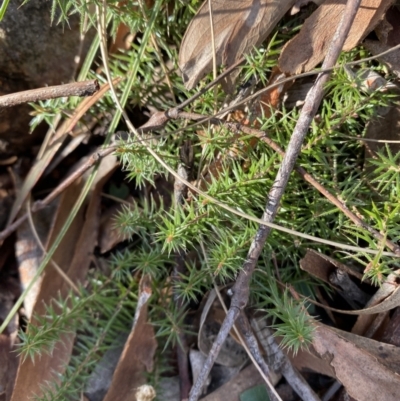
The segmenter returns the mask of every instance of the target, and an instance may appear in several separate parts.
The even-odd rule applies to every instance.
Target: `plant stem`
[[[278,211],[281,198],[286,188],[289,178],[301,149],[302,144],[323,97],[325,84],[329,78],[329,72],[319,74],[314,85],[307,95],[305,102],[288,146],[286,153],[269,194],[262,220],[271,223],[274,219]],[[233,295],[230,308],[214,344],[199,376],[191,391],[189,401],[197,401],[201,393],[202,388],[222,345],[240,312],[247,304],[249,296],[249,286],[252,275],[267,238],[271,231],[270,227],[262,225],[258,230],[249,250],[246,260],[233,288]],[[333,67],[340,53],[359,7],[361,0],[349,0],[345,6],[341,20],[334,35],[321,69]]]

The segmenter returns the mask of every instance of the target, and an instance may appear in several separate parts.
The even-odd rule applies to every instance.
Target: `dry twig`
[[[314,85],[307,95],[303,108],[289,143],[287,151],[283,160],[272,188],[269,194],[262,220],[269,222],[273,221],[278,211],[281,198],[286,188],[291,173],[310,125],[318,109],[324,93],[324,86],[329,78],[329,73],[323,73],[318,76]],[[233,295],[230,308],[214,344],[199,376],[191,391],[189,401],[197,401],[204,383],[212,367],[221,347],[240,312],[246,306],[249,296],[249,284],[255,267],[271,228],[263,225],[258,230],[248,253],[246,260],[233,288]],[[342,48],[360,4],[360,0],[349,0],[331,43],[322,67],[324,69],[334,66]]]
[[[92,167],[101,159],[107,156],[115,151],[116,146],[112,146],[105,149],[100,150],[92,154],[84,164],[82,165],[68,177],[55,188],[45,199],[35,201],[31,208],[31,212],[34,213],[45,208],[67,188],[76,180]],[[25,213],[11,224],[7,226],[7,228],[0,232],[0,241],[2,241],[10,235],[28,218],[28,214]]]
[[[58,98],[62,97],[77,96],[90,96],[97,92],[100,88],[99,84],[97,80],[92,80],[88,81],[85,81],[53,86],[46,87],[24,91],[5,95],[0,97],[0,109],[11,107],[25,103]]]
[[[260,328],[259,324],[256,319],[252,319],[251,324],[256,332],[258,333],[258,337],[266,353],[271,361],[271,369],[281,372],[284,377],[301,399],[305,401],[312,400],[319,400],[319,398],[311,388],[303,377],[292,365],[290,361],[276,342],[273,336],[272,330],[267,327]],[[248,321],[246,316],[243,317]],[[260,336],[264,337],[261,340]],[[250,326],[248,322],[247,325]]]
[[[305,168],[295,165],[294,169],[302,178],[316,189],[333,204],[357,226],[366,230],[378,241],[383,243],[393,252],[398,255],[400,255],[400,246],[389,240],[383,235],[365,222],[348,208],[343,202],[333,195],[310,174],[309,174]],[[243,124],[234,122],[229,122],[213,117],[210,121],[211,124],[220,125],[224,126],[233,132],[237,132],[239,131],[245,134],[253,136],[263,141],[283,158],[285,157],[285,152],[277,143],[270,138],[266,132],[253,128],[247,126]],[[184,118],[194,120],[203,120],[206,116],[193,113],[180,112],[178,115],[179,118]]]

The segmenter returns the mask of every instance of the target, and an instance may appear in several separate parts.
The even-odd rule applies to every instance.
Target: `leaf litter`
[[[351,332],[346,332],[317,323],[311,346],[312,352],[300,351],[297,356],[285,351],[298,369],[310,369],[337,379],[344,385],[348,394],[357,400],[376,400],[377,393],[386,400],[395,400],[399,382],[398,347],[379,341],[379,332],[371,339],[357,335],[366,332],[372,323],[370,315],[384,313],[398,307],[400,302],[396,273],[386,280],[364,308],[346,312],[359,316]],[[158,345],[155,330],[148,314],[148,303],[153,291],[151,277],[142,274],[137,291],[137,301],[131,330],[108,377],[109,386],[100,390],[106,395],[100,399],[111,400],[152,399],[158,392],[146,384],[145,372],[153,372]],[[291,1],[281,2],[265,0],[238,2],[212,1],[215,54],[218,64],[227,68],[264,41],[295,2]],[[100,237],[102,253],[109,253],[128,239],[109,232],[99,237],[100,217],[102,212],[101,194],[117,165],[115,157],[107,157],[102,163],[86,204],[79,211],[52,259],[74,285],[85,283]],[[34,394],[40,396],[46,383],[56,388],[60,376],[66,371],[66,366],[73,355],[75,332],[65,333],[57,341],[51,354],[43,353],[35,364],[30,358],[15,358],[14,349],[17,342],[15,334],[19,325],[16,314],[6,332],[0,334],[0,358],[5,361],[0,372],[0,396],[7,400],[23,400]],[[301,30],[282,50],[279,62],[280,71],[293,75],[301,71],[309,71],[322,61],[334,30],[344,7],[345,1],[326,1],[305,21]],[[193,88],[212,68],[213,57],[209,13],[209,2],[205,1],[189,25],[180,47],[179,63],[186,88]],[[63,124],[44,151],[44,155],[30,171],[10,213],[10,222],[15,218],[66,138],[80,118],[109,89],[105,83],[100,94],[90,100],[84,100],[71,118]],[[346,282],[361,292],[362,273],[321,253],[310,250],[299,264],[303,270],[323,280],[333,293],[342,294],[349,305],[348,289],[332,282],[332,271],[346,273]],[[65,298],[72,288],[68,281],[50,263],[41,279],[37,282],[36,299],[25,304],[26,316],[32,325],[39,323],[30,311],[39,316],[47,316],[45,305],[49,305],[61,296]],[[344,49],[353,49],[382,19],[392,1],[363,0]],[[246,390],[263,382],[254,367],[250,364],[219,388],[206,396],[205,400],[243,399]],[[48,250],[61,230],[71,209],[79,195],[86,177],[79,179],[63,193],[58,203],[46,244]],[[210,293],[205,300],[211,310],[208,325],[220,324],[224,313],[214,304]],[[200,350],[208,354],[210,346],[204,347],[202,336],[206,318],[201,318],[202,324],[191,326],[198,329]],[[233,73],[223,82],[226,92],[233,92],[237,73]],[[37,246],[27,224],[19,230],[20,242],[26,233],[33,247]],[[2,315],[10,310],[10,303],[16,298],[1,299]],[[277,109],[284,93],[276,92],[277,101],[267,103]],[[19,363],[12,395],[9,387],[12,382],[16,363]],[[120,25],[119,33],[128,34],[126,25]],[[396,62],[386,61],[396,72]],[[86,395],[90,401],[95,400],[89,390]],[[23,272],[23,260],[18,260],[18,266]],[[165,289],[165,298],[172,295]],[[382,328],[388,325],[383,319]],[[27,274],[27,284],[32,274]],[[35,263],[40,263],[40,254]]]

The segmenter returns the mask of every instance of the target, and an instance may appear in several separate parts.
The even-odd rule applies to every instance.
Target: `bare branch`
[[[112,145],[111,147],[97,151],[90,156],[87,161],[56,187],[45,199],[34,202],[32,206],[31,211],[33,213],[43,209],[48,205],[68,187],[78,178],[83,175],[86,171],[92,167],[101,159],[105,157],[115,151],[116,147]],[[20,217],[16,220],[0,233],[0,241],[2,241],[15,231],[28,217],[26,213]]]
[[[36,102],[42,100],[54,99],[56,98],[74,96],[82,96],[80,97],[90,96],[97,92],[100,88],[97,80],[91,80],[89,81],[76,82],[67,84],[52,86],[29,90],[0,96],[0,109],[12,107],[21,104],[31,102]]]
[[[251,319],[251,324],[256,332],[259,340],[269,358],[273,360],[271,364],[273,369],[275,369],[282,373],[286,380],[303,401],[320,401],[320,399],[314,391],[310,387],[303,377],[292,365],[290,361],[276,342],[270,329],[266,326],[261,328],[258,321],[255,319]]]
[[[310,125],[318,109],[324,93],[323,85],[329,80],[329,73],[320,73],[314,85],[307,95],[305,102],[288,146],[287,151],[279,169],[277,176],[268,196],[268,200],[262,220],[269,223],[273,221],[278,211],[281,198],[286,188],[291,173]],[[201,388],[213,365],[221,346],[233,325],[239,313],[247,304],[249,296],[249,284],[257,262],[267,238],[271,231],[270,227],[260,226],[250,247],[246,260],[233,288],[233,295],[230,308],[215,342],[206,361],[197,381],[191,390],[189,401],[197,401],[201,393]],[[340,22],[331,43],[322,67],[324,69],[334,66],[342,48],[360,4],[360,0],[348,0]]]
[[[333,195],[310,174],[309,174],[305,168],[295,165],[294,169],[302,178],[316,189],[333,204],[357,226],[367,230],[376,240],[381,242],[397,255],[400,255],[400,246],[391,241],[371,226],[366,223],[356,214],[349,210],[345,203]],[[261,140],[269,146],[283,158],[285,154],[284,150],[274,141],[268,136],[267,132],[246,126],[246,125],[234,122],[228,122],[224,120],[213,117],[210,121],[211,124],[220,125],[224,126],[233,132],[242,132],[245,134],[253,136]],[[185,118],[195,120],[201,120],[206,117],[203,115],[192,113],[180,112],[178,115],[179,118]]]
[[[237,319],[236,323],[245,342],[248,348],[258,365],[266,376],[270,376],[270,369],[263,357],[260,350],[257,340],[254,335],[247,318],[242,310]],[[277,399],[267,386],[266,389],[268,393],[269,397],[271,401],[275,401]],[[321,401],[319,400],[313,399],[312,401]]]

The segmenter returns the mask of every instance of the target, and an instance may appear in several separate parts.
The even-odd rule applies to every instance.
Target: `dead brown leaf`
[[[400,348],[394,345],[389,344],[371,339],[366,337],[333,328],[332,328],[339,336],[351,342],[359,348],[365,350],[372,355],[373,355],[385,366],[400,375]]]
[[[103,186],[116,165],[116,160],[114,156],[109,156],[102,161],[98,172],[96,186],[91,195],[87,210],[82,206],[54,254],[53,259],[74,284],[83,280],[89,266],[93,249],[96,244],[97,238],[99,221],[100,195]],[[41,359],[34,362],[30,359],[20,362],[12,398],[13,401],[25,400],[34,395],[39,395],[43,393],[43,387],[48,383],[55,385],[58,381],[58,374],[63,372],[71,354],[75,334],[66,334],[61,337],[51,355],[42,352]],[[71,288],[55,269],[49,264],[45,271],[34,309],[34,313],[41,316],[45,314],[45,306],[50,304],[52,299],[66,295]],[[48,242],[48,246],[51,245],[63,226],[82,188],[84,178],[80,178],[64,192],[60,200]],[[34,318],[31,324],[35,324]]]
[[[308,350],[299,350],[295,355],[286,348],[284,351],[290,360],[294,367],[300,371],[304,371],[310,370],[336,379],[335,371],[331,365],[326,360],[319,358],[311,345]]]
[[[153,360],[157,345],[153,326],[147,320],[147,303],[151,295],[151,284],[149,276],[144,276],[141,280],[139,297],[133,325],[131,332],[126,343],[120,359],[115,371],[110,388],[103,401],[112,401],[116,400],[123,401],[133,401],[138,400],[136,393],[139,387],[146,382],[143,374],[146,369],[149,373],[153,367]]]
[[[309,71],[322,61],[324,58],[332,38],[341,18],[347,1],[345,0],[327,0],[306,20],[299,34],[286,44],[279,59],[279,66],[282,71],[291,75]],[[382,19],[384,14],[387,9],[393,2],[393,0],[362,0],[358,11],[343,48],[344,52],[350,50],[356,46],[378,23]]]
[[[368,349],[361,348],[340,334],[323,325],[318,325],[313,337],[313,345],[315,350],[321,358],[327,361],[334,370],[337,378],[345,387],[350,396],[354,398],[358,401],[374,401],[378,400],[393,401],[398,400],[398,390],[400,383],[400,376],[384,364],[382,359],[378,358]]]
[[[391,296],[394,295],[394,291],[398,288],[398,284],[396,283],[399,272],[398,271],[393,274],[389,275],[386,281],[382,284],[378,290],[372,297],[366,306],[367,306],[366,310],[370,309],[374,307],[382,305],[386,300],[390,300]],[[376,317],[375,315],[371,314],[361,314],[358,317],[356,322],[352,329],[352,333],[361,335],[365,333],[372,323]],[[376,312],[378,313],[386,312],[385,310],[381,311]],[[396,295],[397,297],[400,295]]]
[[[374,340],[359,335],[332,328],[328,328],[339,336],[343,341],[347,341],[351,343],[356,347],[372,355],[380,363],[396,373],[400,373],[400,348],[396,346]],[[300,370],[309,369],[322,374],[336,378],[335,367],[330,362],[329,358],[320,358],[312,345],[308,351],[304,350],[301,350],[295,355],[290,352],[286,351],[294,366]],[[327,329],[326,326],[320,325]]]
[[[282,17],[294,4],[296,0],[212,0],[213,28],[215,40],[215,48],[217,65],[223,65],[228,68],[265,39]],[[192,89],[203,76],[212,70],[213,55],[209,9],[209,2],[206,0],[192,20],[187,30],[181,45],[179,57],[179,66],[182,72],[186,88]],[[226,90],[231,92],[234,75],[226,81]]]

